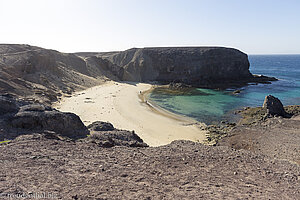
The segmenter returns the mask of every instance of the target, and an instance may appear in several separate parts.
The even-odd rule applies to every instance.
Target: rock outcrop
[[[107,122],[98,121],[94,122],[86,127],[88,128],[88,129],[92,131],[111,131],[115,129],[112,124],[108,122]]]
[[[38,104],[32,105],[27,105],[20,108],[19,112],[14,115],[10,120],[10,125],[14,128],[31,131],[53,131],[67,137],[76,139],[80,138],[84,138],[88,133],[87,129],[77,115],[73,113],[67,113],[61,112],[46,106]]]
[[[279,99],[271,95],[267,95],[269,96],[266,96],[262,107],[267,109],[267,115],[270,116],[285,116],[286,114],[285,110],[284,109],[283,105]]]
[[[86,127],[90,130],[91,135],[84,141],[95,143],[99,146],[104,147],[122,146],[135,147],[147,147],[149,146],[145,143],[143,141],[134,131],[130,131],[124,130],[115,129],[111,123],[106,122],[96,121]]]
[[[0,141],[6,139],[13,139],[20,135],[26,134],[39,133],[44,133],[48,131],[51,131],[64,137],[72,138],[73,139],[77,139],[86,137],[89,132],[80,119],[76,114],[70,113],[61,112],[50,107],[42,104],[32,104],[29,102],[18,100],[11,96],[7,95],[0,95]]]
[[[143,141],[139,136],[132,131],[120,130],[114,129],[116,130],[111,131],[107,131],[95,132],[91,133],[91,135],[85,140],[88,142],[96,143],[98,146],[103,147],[110,148],[108,147],[118,146],[137,147],[147,147],[149,146],[145,143]]]

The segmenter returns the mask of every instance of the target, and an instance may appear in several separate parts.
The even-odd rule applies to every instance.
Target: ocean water
[[[164,93],[158,90],[154,90],[149,97],[150,100],[159,106],[172,112],[190,117],[209,124],[215,124],[222,120],[227,120],[232,119],[235,110],[248,106],[254,107],[258,106],[262,106],[265,96],[270,94],[280,99],[284,105],[300,105],[300,55],[250,55],[249,57],[251,73],[256,74],[263,74],[263,75],[276,77],[279,81],[272,82],[272,84],[265,84],[251,85],[240,88],[241,92],[240,94],[234,94],[231,92],[237,89],[234,88],[223,91],[221,91],[197,88],[194,95],[175,95]]]

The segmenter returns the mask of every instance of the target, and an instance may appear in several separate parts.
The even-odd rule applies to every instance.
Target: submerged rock
[[[168,87],[169,89],[178,90],[185,90],[193,88],[191,87],[193,86],[182,83],[178,82],[179,83],[173,82],[169,84]]]
[[[233,94],[240,94],[241,92],[241,90],[237,90],[233,91]]]
[[[262,107],[267,109],[267,115],[272,116],[285,116],[286,114],[285,110],[284,109],[283,105],[279,99],[271,95],[267,95],[269,96],[266,96]]]

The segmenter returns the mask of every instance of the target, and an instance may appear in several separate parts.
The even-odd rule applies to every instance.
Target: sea
[[[250,72],[253,74],[260,74],[275,77],[280,80],[272,82],[272,84],[266,84],[250,85],[240,88],[231,88],[223,91],[217,90],[198,88],[196,90],[193,94],[185,95],[172,94],[168,93],[163,93],[158,90],[154,90],[149,96],[149,100],[162,108],[177,114],[187,116],[208,124],[217,124],[221,121],[232,121],[236,120],[234,112],[245,107],[255,107],[262,106],[266,95],[272,95],[280,99],[284,105],[300,105],[300,55],[249,55],[250,67]],[[238,89],[242,92],[238,94],[233,94],[233,91]]]

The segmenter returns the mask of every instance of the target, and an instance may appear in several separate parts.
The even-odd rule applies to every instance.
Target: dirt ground
[[[270,118],[266,120],[257,122],[252,124],[243,125],[235,127],[228,135],[228,136],[219,141],[217,145],[224,146],[228,146],[237,149],[244,149],[249,150],[253,152],[265,155],[275,159],[281,159],[290,161],[292,163],[296,163],[300,166],[300,114],[291,118],[284,118],[280,117]]]
[[[140,148],[124,147],[102,148],[93,143],[65,141],[53,139],[48,139],[40,135],[32,135],[28,136],[21,136],[9,143],[0,145],[0,192],[3,199],[10,195],[40,195],[45,194],[56,199],[202,199],[300,199],[300,167],[287,161],[275,160],[269,157],[244,150],[237,150],[226,147],[207,146],[197,143],[186,141],[177,141],[165,146]]]

